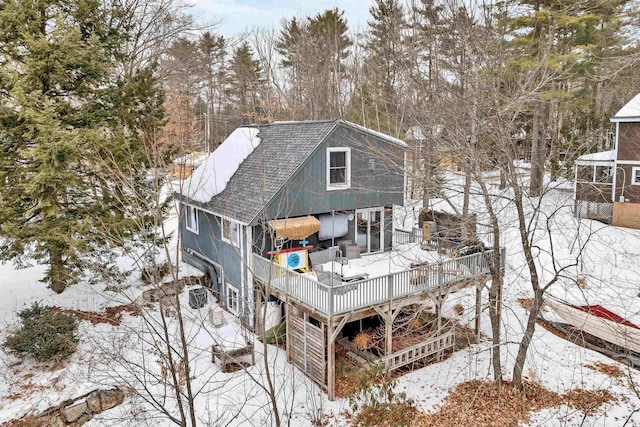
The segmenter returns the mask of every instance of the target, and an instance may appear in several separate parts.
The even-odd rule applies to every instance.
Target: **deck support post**
[[[290,316],[292,315],[291,305],[290,305],[289,301],[285,301],[285,317],[286,339],[286,357],[288,364],[293,362],[292,356],[293,348],[293,336],[291,328]]]
[[[328,353],[327,357],[328,361],[328,367],[327,371],[328,379],[328,394],[331,401],[335,399],[335,382],[336,378],[335,365],[335,343],[341,331],[348,320],[350,316],[345,316],[334,327],[334,319],[330,318],[328,322],[327,335],[328,344],[327,349]]]
[[[442,306],[444,302],[446,295],[436,295],[434,298],[436,308],[437,322],[437,336],[442,336]],[[442,350],[437,351],[436,358],[439,362],[442,358]]]
[[[328,355],[327,353],[328,366],[327,370],[328,390],[328,397],[330,401],[335,400],[335,382],[336,378],[335,371],[335,328],[333,324],[333,319],[329,318],[328,322],[327,335],[328,342],[327,349]]]
[[[386,312],[381,308],[374,307],[374,309],[379,316],[384,320],[385,324],[385,356],[390,356],[393,352],[393,343],[392,339],[393,335],[393,323],[397,314],[401,311],[398,309],[394,312],[390,307]]]
[[[385,355],[388,356],[393,353],[393,346],[392,337],[393,331],[392,329],[393,325],[393,321],[392,314],[389,310],[384,318],[385,320]]]
[[[477,341],[479,344],[480,340],[481,315],[482,297],[482,284],[480,281],[476,281],[476,289],[475,324],[475,329]]]

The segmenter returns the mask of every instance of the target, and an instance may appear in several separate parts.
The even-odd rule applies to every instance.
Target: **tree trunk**
[[[543,157],[542,142],[545,139],[540,137],[540,103],[536,101],[534,108],[531,145],[531,167],[530,194],[533,196],[540,196],[542,189],[543,171],[544,159]]]
[[[463,207],[462,211],[463,223],[463,228],[461,232],[461,236],[463,240],[468,240],[470,237],[475,239],[475,236],[469,236],[469,201],[472,176],[471,175],[472,171],[470,166],[471,162],[467,161],[464,168],[465,176],[465,180],[463,194]],[[477,145],[477,107],[475,101],[473,101],[471,107],[471,116],[469,140],[468,139],[470,147],[468,147],[469,151],[474,153]]]
[[[522,379],[524,366],[527,354],[528,348],[532,340],[536,325],[536,322],[541,310],[543,299],[543,292],[539,290],[534,293],[534,299],[531,307],[523,337],[519,345],[518,351],[515,362],[513,372],[513,384],[517,389],[522,390],[523,388],[523,383]]]
[[[492,336],[492,361],[494,384],[501,387],[503,381],[501,359],[501,338],[500,334],[501,330],[501,296],[502,280],[497,280],[493,277],[489,293],[489,315],[491,324]]]
[[[429,144],[428,147],[426,144],[422,146],[422,155],[424,163],[422,178],[423,180],[422,184],[423,190],[423,208],[428,210],[430,198],[433,194],[433,182],[432,175],[433,169],[432,165],[433,159],[433,151],[435,148],[433,144]]]
[[[489,217],[493,241],[493,246],[496,251],[492,261],[487,260],[490,266],[491,278],[491,286],[489,290],[489,311],[492,333],[492,362],[494,381],[494,385],[501,386],[503,382],[501,358],[501,318],[502,302],[501,298],[503,281],[503,273],[501,267],[502,262],[500,249],[500,224],[496,213],[493,207],[489,192],[485,182],[478,178],[478,183],[481,189],[484,201]]]
[[[507,187],[507,173],[511,168],[509,164],[510,162],[513,163],[514,156],[509,156],[505,158],[502,155],[500,161],[499,159],[500,165],[499,170],[500,174],[500,178],[499,189],[502,190]]]
[[[57,244],[49,244],[49,252],[50,270],[49,274],[50,280],[50,288],[58,294],[63,292],[66,288],[69,276],[63,260],[63,251]]]
[[[527,227],[523,203],[523,196],[522,191],[516,187],[514,189],[514,202],[517,210],[519,231],[524,254],[529,272],[532,288],[534,292],[534,300],[531,308],[522,340],[520,342],[513,371],[513,384],[517,389],[522,390],[522,377],[524,365],[526,359],[528,348],[531,342],[536,325],[536,321],[541,309],[543,294],[540,284],[536,265],[532,253],[532,248]]]

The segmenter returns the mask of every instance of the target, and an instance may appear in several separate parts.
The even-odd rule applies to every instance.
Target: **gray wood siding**
[[[180,221],[180,230],[182,238],[182,250],[191,249],[209,258],[221,266],[224,270],[225,280],[230,282],[240,290],[242,285],[241,272],[246,265],[242,260],[240,249],[221,240],[221,226],[216,217],[200,210],[198,215],[199,233],[196,234],[186,229],[184,218],[183,216]],[[244,234],[242,236],[242,241],[246,246],[246,238]]]
[[[403,151],[401,147],[374,136],[362,134],[350,128],[338,126],[301,167],[288,183],[281,190],[267,207],[264,214],[258,216],[257,220],[292,217],[330,212],[334,210],[346,211],[358,208],[375,207],[403,203],[404,178],[403,171]],[[326,151],[327,147],[351,147],[351,187],[346,189],[327,191]],[[371,170],[370,160],[375,165]]]

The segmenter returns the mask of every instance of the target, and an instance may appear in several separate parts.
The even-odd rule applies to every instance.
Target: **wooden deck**
[[[294,364],[327,392],[330,400],[335,399],[336,379],[335,344],[343,327],[349,322],[378,314],[385,324],[385,355],[382,359],[385,369],[393,370],[439,354],[444,350],[453,347],[455,338],[453,330],[442,333],[440,323],[442,306],[448,294],[472,285],[476,288],[476,318],[479,323],[482,287],[490,275],[490,263],[496,255],[493,251],[475,254],[432,263],[390,274],[332,286],[318,281],[311,275],[294,272],[253,253],[252,266],[253,276],[266,293],[258,299],[257,305],[270,294],[284,301],[287,336],[287,360]],[[393,323],[404,307],[413,304],[421,304],[428,300],[435,304],[438,320],[438,331],[435,336],[423,342],[393,353]],[[501,269],[504,269],[505,251],[500,248]],[[479,330],[478,322],[475,330]]]
[[[311,275],[298,273],[282,267],[256,254],[253,254],[253,277],[269,287],[272,294],[302,306],[325,319],[359,311],[364,311],[409,298],[426,294],[447,293],[457,288],[466,286],[469,281],[490,275],[488,260],[494,256],[493,250],[425,265],[386,275],[333,286],[319,282]],[[504,249],[501,249],[501,259],[504,264]]]

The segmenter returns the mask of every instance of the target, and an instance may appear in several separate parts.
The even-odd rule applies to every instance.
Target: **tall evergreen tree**
[[[305,41],[304,34],[307,28],[294,17],[290,21],[284,20],[277,43],[277,48],[278,52],[283,58],[281,64],[288,72],[288,79],[289,87],[287,99],[292,113],[292,119],[300,116],[297,112],[301,110],[306,98],[303,94],[304,82],[308,73],[305,67],[304,56]]]
[[[296,20],[285,21],[278,43],[279,52],[284,56],[283,66],[289,70],[291,79],[290,102],[294,117],[314,119],[343,117],[346,98],[343,87],[346,71],[345,59],[349,56],[349,47],[354,43],[348,35],[348,27],[343,13],[336,8],[306,19],[305,23],[300,23]]]
[[[204,126],[197,126],[198,113],[196,106],[202,91],[203,86],[207,85],[207,71],[200,58],[200,47],[197,42],[181,36],[173,42],[167,49],[162,65],[166,77],[164,81],[166,89],[165,109],[167,113],[167,124],[163,133],[163,143],[168,151],[179,156],[195,150],[202,149],[202,141],[208,136],[204,134]],[[205,88],[205,95],[208,94]],[[204,124],[204,120],[200,121]]]
[[[259,119],[260,111],[260,96],[264,86],[264,80],[262,76],[262,70],[259,61],[254,59],[254,52],[245,40],[234,52],[230,62],[231,76],[229,88],[235,103],[234,109],[244,122],[254,123]]]
[[[162,93],[158,90],[152,70],[144,69],[128,75],[125,81],[116,65],[122,63],[127,53],[123,48],[128,35],[108,26],[110,16],[124,12],[109,9],[97,0],[13,0],[4,2],[0,7],[0,175],[0,258],[18,260],[30,256],[50,263],[46,278],[54,291],[61,292],[79,276],[83,257],[112,243],[108,236],[128,236],[136,229],[137,218],[132,218],[127,205],[132,187],[125,188],[121,180],[110,180],[104,171],[116,169],[124,176],[133,176],[142,183],[146,157],[145,146],[161,118]]]
[[[365,125],[393,135],[401,135],[403,104],[402,95],[409,65],[408,61],[407,32],[408,26],[403,7],[398,0],[376,0],[375,4],[368,9],[372,18],[369,22],[369,29],[365,46],[366,57],[363,68],[364,78],[355,96],[351,98],[349,114],[350,118]]]
[[[233,123],[230,123],[224,115],[230,104],[228,99],[229,67],[227,59],[227,41],[223,36],[208,32],[204,32],[198,41],[198,52],[194,57],[198,58],[197,73],[201,79],[202,103],[196,110],[199,117],[204,117],[201,128],[209,149],[215,149],[233,129]]]

